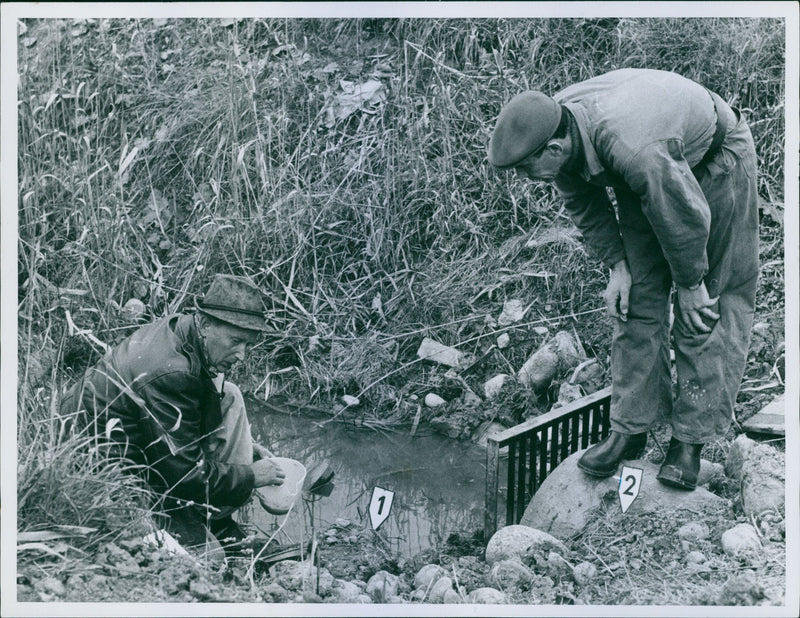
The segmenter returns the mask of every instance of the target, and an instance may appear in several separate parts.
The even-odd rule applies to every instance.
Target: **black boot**
[[[690,444],[679,441],[672,437],[667,454],[657,476],[658,480],[667,485],[680,489],[691,490],[695,489],[700,466],[700,454],[703,444]]]
[[[587,474],[598,477],[608,477],[615,473],[621,461],[639,457],[643,451],[646,444],[647,437],[646,433],[628,435],[612,431],[607,437],[587,450],[577,463],[578,467]]]

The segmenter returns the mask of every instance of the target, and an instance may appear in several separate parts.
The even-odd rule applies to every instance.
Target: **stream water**
[[[392,551],[407,557],[442,543],[453,533],[469,536],[483,527],[483,511],[486,450],[472,443],[447,439],[422,428],[412,438],[408,428],[387,431],[355,428],[351,425],[298,414],[284,414],[265,411],[256,401],[247,401],[253,436],[276,455],[296,459],[309,466],[310,461],[325,460],[335,473],[331,496],[316,498],[313,507],[315,529],[321,534],[339,519],[349,520],[359,528],[370,527],[369,506],[373,490],[377,486],[395,493],[388,518],[379,526],[380,536],[389,542]],[[244,516],[264,531],[270,533],[283,523],[278,542],[288,542],[310,538],[310,505],[299,500],[286,518],[269,515],[259,507],[252,507]]]

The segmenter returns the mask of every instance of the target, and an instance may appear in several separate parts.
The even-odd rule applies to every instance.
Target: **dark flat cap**
[[[501,110],[488,149],[488,160],[494,167],[505,168],[514,166],[530,155],[540,150],[555,133],[561,119],[561,106],[551,98],[538,91],[525,91],[513,97]]]

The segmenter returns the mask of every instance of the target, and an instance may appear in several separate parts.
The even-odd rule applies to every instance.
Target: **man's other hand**
[[[621,319],[623,321],[627,321],[628,308],[631,285],[631,277],[626,260],[623,259],[616,263],[611,270],[610,275],[609,282],[603,295],[610,316]]]
[[[254,474],[256,487],[262,487],[268,485],[281,485],[285,478],[285,474],[278,464],[271,459],[260,459],[251,465]]]
[[[704,282],[701,282],[700,286],[693,290],[679,286],[677,286],[678,305],[684,322],[690,331],[696,333],[707,333],[713,329],[703,321],[703,318],[713,323],[719,319],[719,314],[710,308],[717,303],[719,298],[710,298]]]

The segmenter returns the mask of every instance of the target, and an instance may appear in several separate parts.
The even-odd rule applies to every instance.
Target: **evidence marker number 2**
[[[625,513],[639,494],[641,486],[641,482],[643,473],[643,469],[623,466],[620,478],[618,493],[619,493],[622,512]]]

